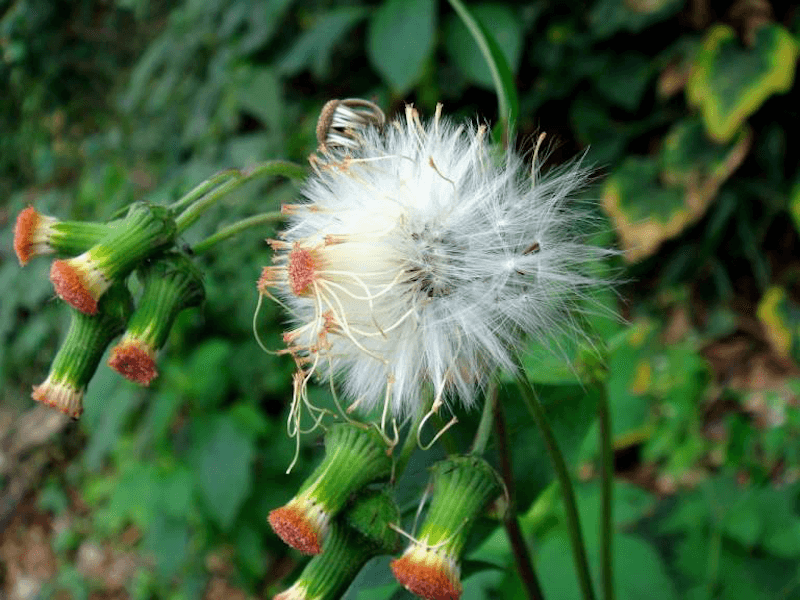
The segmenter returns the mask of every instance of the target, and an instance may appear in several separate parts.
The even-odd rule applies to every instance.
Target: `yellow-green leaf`
[[[689,103],[699,108],[707,130],[714,139],[721,142],[729,142],[744,122],[773,94],[786,92],[792,87],[798,53],[798,45],[793,36],[779,24],[765,24],[754,33],[751,47],[745,47],[739,40],[734,29],[729,26],[718,24],[709,29],[702,47],[695,58],[693,68],[687,87],[687,98]]]
[[[748,127],[740,128],[732,140],[725,144],[720,144],[708,139],[704,132],[702,120],[697,117],[691,117],[676,124],[665,137],[660,156],[662,180],[667,184],[681,186],[686,192],[685,202],[696,218],[704,213],[708,205],[715,197],[720,187],[743,162],[751,146],[752,138],[752,130]]]
[[[777,286],[773,286],[766,291],[757,307],[757,316],[763,327],[768,340],[773,349],[777,354],[800,362],[800,307],[788,297],[784,288]]]
[[[606,181],[603,192],[603,207],[612,219],[624,251],[623,257],[629,262],[636,262],[652,255],[663,241],[680,233],[696,216],[685,203],[683,189],[677,186],[663,187],[658,180],[659,166],[657,160],[643,157],[629,157]]]

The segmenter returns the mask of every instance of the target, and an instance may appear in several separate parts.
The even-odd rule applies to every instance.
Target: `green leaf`
[[[751,47],[743,46],[732,27],[719,24],[708,29],[703,46],[696,56],[693,69],[686,88],[688,102],[700,109],[707,131],[717,141],[726,142],[731,140],[741,126],[771,95],[788,91],[792,86],[798,53],[798,44],[791,34],[778,24],[771,23],[762,26],[755,32]]]
[[[236,98],[241,108],[256,117],[264,124],[276,131],[281,131],[284,125],[282,112],[283,104],[281,96],[282,84],[278,76],[272,69],[264,68],[247,69],[247,74],[244,82],[236,88]]]
[[[640,103],[654,70],[650,57],[630,51],[620,55],[611,55],[594,81],[597,90],[611,102],[629,111],[635,110]]]
[[[251,463],[255,454],[253,439],[241,431],[230,416],[224,415],[215,418],[209,422],[198,425],[194,445],[196,449],[194,460],[195,475],[199,485],[202,497],[211,516],[225,530],[230,529],[242,504],[249,494],[252,482]]]
[[[683,6],[685,0],[596,0],[589,15],[589,25],[593,34],[599,38],[607,38],[620,31],[625,31],[636,33],[653,24],[663,20],[675,13]]]
[[[159,574],[165,578],[169,577],[175,574],[186,558],[189,541],[189,535],[188,524],[183,520],[159,514],[155,516],[154,522],[145,535],[144,545],[155,557],[155,563]]]
[[[403,94],[420,79],[433,50],[436,26],[436,3],[432,0],[387,0],[373,14],[368,27],[367,54],[372,64],[387,82],[397,96]]]
[[[613,558],[614,578],[616,597],[622,600],[672,600],[677,598],[673,583],[668,576],[663,561],[652,545],[637,537],[626,534],[619,534],[615,537]],[[576,579],[568,537],[564,528],[557,528],[541,542],[535,562],[537,573],[547,574],[540,579],[545,598],[556,598],[560,600],[582,600],[582,596]],[[599,565],[599,555],[597,543],[588,546],[589,564],[595,566]],[[593,580],[599,582],[599,573],[594,572]]]
[[[615,349],[609,359],[609,377],[607,383],[608,400],[611,412],[613,442],[618,446],[626,446],[640,442],[651,434],[651,429],[649,425],[650,407],[651,402],[647,394],[652,385],[653,372],[651,342],[657,335],[655,324],[647,321],[641,321],[634,324],[625,335],[624,342]]]
[[[180,375],[182,379],[181,386],[185,394],[192,399],[195,404],[207,407],[217,406],[227,394],[231,381],[229,365],[232,348],[228,341],[216,338],[207,340],[195,349]]]
[[[499,4],[479,4],[470,6],[472,16],[497,43],[512,73],[517,73],[522,52],[523,32],[519,15],[507,6]],[[446,49],[451,58],[468,80],[489,90],[494,88],[494,82],[490,68],[475,41],[466,27],[456,16],[451,15],[444,29],[444,41]]]
[[[354,6],[347,6],[333,9],[317,17],[312,27],[301,34],[289,50],[279,61],[277,65],[279,71],[286,75],[294,75],[309,67],[317,79],[324,79],[330,71],[332,56],[335,47],[357,23],[367,16],[366,7]]]

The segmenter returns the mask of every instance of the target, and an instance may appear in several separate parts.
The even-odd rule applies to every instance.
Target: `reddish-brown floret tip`
[[[454,581],[444,568],[442,564],[421,562],[413,557],[407,555],[392,561],[391,568],[396,580],[407,589],[413,593],[427,600],[457,600],[461,597],[462,589],[458,580]]]
[[[76,269],[66,260],[55,260],[51,266],[50,277],[52,283],[58,296],[66,302],[84,314],[94,315],[97,311],[97,301],[90,292],[80,272]]]
[[[276,534],[287,544],[304,554],[312,555],[321,554],[321,544],[320,535],[308,520],[305,514],[296,508],[289,506],[284,506],[270,512],[268,520]]]
[[[14,249],[20,263],[23,267],[32,258],[31,251],[33,235],[40,221],[40,214],[31,206],[18,213],[14,230]]]
[[[313,283],[316,277],[316,265],[314,257],[310,250],[297,246],[289,253],[288,266],[288,277],[290,286],[293,293],[298,296],[302,296]]]
[[[128,340],[120,343],[112,349],[108,364],[112,368],[129,380],[147,387],[158,375],[153,354],[147,347],[137,340]]]

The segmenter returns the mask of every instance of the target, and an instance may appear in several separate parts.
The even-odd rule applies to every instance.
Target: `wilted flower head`
[[[360,106],[340,108],[329,118],[331,135],[320,134],[320,155],[311,157],[314,173],[305,184],[303,203],[284,207],[290,225],[272,242],[275,266],[265,268],[259,281],[259,292],[280,298],[290,309],[294,327],[283,336],[289,351],[296,359],[303,386],[314,372],[339,380],[350,400],[369,409],[382,404],[397,418],[417,412],[423,387],[431,383],[438,403],[457,397],[467,406],[474,404],[475,392],[495,366],[514,369],[513,356],[525,336],[544,339],[574,327],[570,312],[587,289],[598,284],[586,271],[589,263],[605,255],[603,250],[585,244],[592,219],[568,203],[586,183],[587,171],[578,161],[540,177],[534,160],[533,169],[512,151],[495,152],[485,144],[486,128],[455,124],[437,114],[433,120],[424,124],[411,106],[406,108],[405,117],[383,126],[376,114]]]

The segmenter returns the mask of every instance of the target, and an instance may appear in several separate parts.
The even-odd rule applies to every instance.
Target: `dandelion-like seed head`
[[[496,153],[486,145],[486,127],[459,126],[442,117],[438,108],[434,119],[424,124],[413,107],[406,107],[405,118],[384,125],[377,111],[336,106],[321,118],[320,154],[312,156],[313,173],[303,189],[304,202],[283,207],[290,221],[278,240],[271,240],[275,264],[264,269],[258,290],[288,306],[293,326],[283,337],[303,376],[295,391],[297,404],[312,373],[339,381],[350,402],[367,409],[384,406],[384,414],[400,418],[419,411],[424,386],[432,385],[436,407],[457,398],[468,407],[474,404],[476,393],[494,367],[514,368],[513,356],[526,336],[543,339],[576,328],[570,312],[587,290],[599,283],[587,273],[588,265],[606,253],[584,243],[591,219],[570,205],[570,200],[585,186],[589,172],[578,161],[541,177],[538,165],[526,166],[514,152]]]

